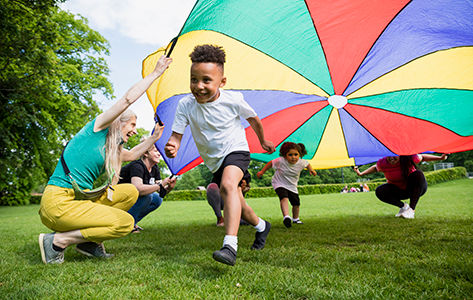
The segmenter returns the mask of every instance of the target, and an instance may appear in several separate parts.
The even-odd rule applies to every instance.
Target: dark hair
[[[193,51],[189,56],[190,56],[192,63],[215,63],[223,68],[225,61],[225,52],[222,47],[218,46],[210,45],[200,45],[195,47]]]
[[[298,144],[291,142],[286,142],[282,144],[279,154],[284,157],[291,149],[295,149],[298,151],[301,158],[305,155],[307,154],[307,152],[304,144],[302,143],[298,143]]]
[[[417,167],[415,163],[413,162],[412,157],[413,156],[401,156],[399,157],[400,161],[400,166],[403,178],[407,180],[409,173],[409,171],[412,166],[417,170]]]

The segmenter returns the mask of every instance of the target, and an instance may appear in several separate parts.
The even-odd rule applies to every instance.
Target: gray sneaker
[[[114,256],[113,254],[107,253],[106,252],[104,247],[103,244],[99,244],[92,242],[86,242],[82,243],[76,245],[76,251],[80,253],[89,257],[106,258],[110,258]]]
[[[47,234],[40,234],[39,237],[39,246],[40,248],[42,261],[46,264],[60,264],[64,262],[64,251],[57,251],[53,249],[53,245],[54,235],[56,233],[49,233]]]
[[[224,245],[221,249],[214,252],[213,253],[213,258],[217,261],[231,266],[235,265],[237,252],[230,246],[228,245]]]

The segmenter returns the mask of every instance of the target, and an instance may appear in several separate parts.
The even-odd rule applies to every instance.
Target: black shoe
[[[85,242],[83,243],[77,244],[76,249],[76,251],[80,253],[89,257],[106,258],[110,258],[114,256],[113,254],[106,253],[104,248],[102,244],[98,244],[93,242]]]
[[[283,224],[284,222],[285,227],[290,228],[292,225],[292,221],[290,217],[287,217],[283,219]]]
[[[271,224],[267,221],[265,221],[266,225],[265,230],[262,232],[256,232],[255,237],[255,239],[253,244],[251,247],[252,250],[260,250],[264,248],[265,247],[266,239],[268,235],[271,228]]]
[[[228,245],[224,245],[221,249],[214,252],[213,253],[213,258],[217,261],[231,266],[235,265],[237,252],[230,246]]]

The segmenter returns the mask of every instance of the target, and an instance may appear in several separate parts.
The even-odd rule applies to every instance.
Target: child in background
[[[292,226],[292,223],[303,224],[299,219],[300,205],[300,201],[298,193],[297,184],[300,176],[300,172],[305,168],[307,168],[312,176],[317,175],[316,171],[312,168],[307,160],[302,159],[303,156],[307,154],[305,147],[302,143],[284,142],[280,149],[280,157],[277,158],[267,163],[262,170],[257,173],[257,177],[261,178],[264,173],[271,167],[275,170],[275,172],[272,178],[272,185],[276,192],[280,200],[280,205],[283,216],[283,223],[288,228]],[[293,219],[289,215],[289,207],[288,202],[290,202],[292,206]]]
[[[270,153],[275,151],[273,143],[265,140],[263,128],[261,121],[253,110],[244,99],[241,93],[220,89],[227,83],[224,74],[225,53],[221,47],[210,45],[202,45],[196,47],[190,55],[192,63],[190,73],[190,89],[192,94],[181,99],[178,104],[172,130],[172,134],[165,147],[165,153],[170,158],[176,157],[186,127],[190,126],[193,138],[199,152],[205,164],[213,174],[212,182],[216,183],[220,188],[220,192],[224,202],[225,229],[226,233],[223,242],[223,247],[213,253],[213,257],[216,261],[231,265],[235,265],[238,241],[237,236],[241,217],[256,228],[255,239],[251,249],[259,250],[264,248],[271,224],[258,217],[246,202],[238,186],[248,168],[250,160],[249,148],[244,129],[241,123],[241,118],[246,119],[258,137],[262,148]]]

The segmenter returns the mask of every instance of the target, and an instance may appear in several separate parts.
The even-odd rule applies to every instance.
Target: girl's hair
[[[225,52],[222,47],[218,46],[210,45],[200,45],[195,47],[193,51],[189,56],[190,56],[192,63],[215,63],[223,68],[225,61]]]
[[[413,156],[400,156],[399,158],[400,166],[403,178],[407,180],[409,173],[409,171],[412,166],[417,170],[417,167],[415,163],[413,162],[412,157]]]
[[[306,156],[307,152],[304,144],[302,143],[298,143],[298,144],[291,142],[286,142],[282,144],[279,154],[284,157],[291,149],[295,149],[299,152],[301,159],[305,154]]]
[[[115,184],[118,182],[122,162],[120,156],[123,148],[121,130],[123,126],[132,118],[136,118],[136,114],[130,110],[126,110],[118,117],[113,121],[109,127],[109,130],[106,137],[105,150],[105,170],[109,178],[113,173],[112,183]]]

